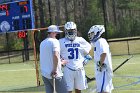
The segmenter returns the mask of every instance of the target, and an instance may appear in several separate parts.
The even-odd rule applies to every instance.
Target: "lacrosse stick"
[[[128,58],[118,66],[112,71],[114,72],[124,64],[134,56],[132,55]]]
[[[55,81],[55,77],[53,75],[53,93],[58,93],[56,92]]]

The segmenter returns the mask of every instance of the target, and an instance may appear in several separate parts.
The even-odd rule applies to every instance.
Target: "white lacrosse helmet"
[[[77,27],[75,23],[73,22],[67,22],[64,27],[65,31],[65,37],[72,41],[74,40],[77,35]]]
[[[101,37],[99,36],[103,35],[101,34],[105,32],[105,28],[104,25],[95,25],[91,27],[88,33],[88,37],[90,41],[96,42],[98,39],[99,38]]]

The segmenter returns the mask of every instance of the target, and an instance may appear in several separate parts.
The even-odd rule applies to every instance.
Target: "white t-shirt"
[[[76,69],[84,67],[83,66],[84,56],[89,53],[90,49],[91,51],[91,46],[84,38],[80,37],[76,37],[74,41],[71,41],[66,38],[63,38],[59,40],[60,44],[60,48],[61,48],[60,54],[63,59],[68,60],[68,64],[67,62],[66,66],[72,69]]]
[[[46,38],[48,39],[43,40],[40,45],[40,67],[42,76],[43,76],[50,79],[52,78],[51,75],[51,73],[53,69],[53,57],[54,51],[58,51],[60,54],[60,45],[58,40],[56,39],[50,38]],[[57,76],[55,77],[59,77],[63,75],[61,68],[61,65],[60,56],[59,59],[57,70]]]
[[[107,42],[104,38],[101,38],[95,42],[94,45],[94,60],[96,65],[97,63],[96,62],[100,61],[100,57],[102,53],[106,53],[106,57],[104,62],[107,66],[107,68],[112,74],[112,63],[111,54],[108,43]]]

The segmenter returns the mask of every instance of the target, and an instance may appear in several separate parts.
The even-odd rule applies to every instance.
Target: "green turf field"
[[[19,63],[5,64],[0,64],[0,93],[45,93],[44,90],[44,86],[41,86],[37,87],[36,84],[36,76],[34,62],[32,61],[30,62]],[[140,93],[140,66],[140,55],[133,55],[135,56],[131,59],[114,73],[113,83],[115,88],[112,93]],[[126,56],[113,56],[113,68],[117,67],[117,66],[129,57],[129,55],[124,55]],[[94,77],[94,67],[93,62],[90,62],[89,64],[85,66],[87,76],[91,78],[92,77]],[[95,81],[91,81],[93,82],[88,83],[89,88],[82,92],[85,93],[94,93],[95,89]]]

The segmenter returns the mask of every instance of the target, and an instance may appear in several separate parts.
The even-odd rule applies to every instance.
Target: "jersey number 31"
[[[74,59],[74,58],[78,59],[78,48],[72,49],[74,48],[69,48],[68,51],[70,54],[68,57],[70,59]]]

